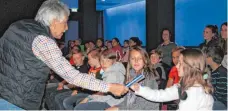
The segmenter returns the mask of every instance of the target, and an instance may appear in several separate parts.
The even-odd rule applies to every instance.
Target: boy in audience
[[[213,97],[214,97],[214,101],[213,110],[226,110],[227,108],[227,69],[222,66],[221,63],[223,59],[224,54],[223,53],[220,47],[211,47],[206,50],[206,61],[207,65],[209,65],[212,70],[211,75],[211,82],[213,86],[214,90]]]

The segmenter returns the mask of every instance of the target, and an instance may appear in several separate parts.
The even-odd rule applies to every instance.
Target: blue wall
[[[187,46],[197,46],[201,43],[203,42],[203,31],[206,25],[209,24],[217,25],[220,29],[220,25],[227,20],[227,4],[226,0],[175,0],[175,41],[178,45]]]
[[[63,2],[67,5],[68,5],[69,8],[78,8],[78,0],[60,0]]]
[[[65,44],[69,44],[68,43],[68,41],[71,40],[75,40],[79,38],[79,32],[78,27],[79,29],[78,25],[78,21],[68,21],[68,29],[65,33]],[[64,45],[66,46],[68,45]]]
[[[122,45],[123,45],[123,41],[126,39],[128,39],[133,36],[135,36],[139,37],[142,42],[144,47],[146,44],[146,17],[145,12],[146,14],[145,7],[145,1],[142,1],[138,2],[116,7],[104,10],[104,39],[107,40],[112,40],[113,37],[118,37]]]

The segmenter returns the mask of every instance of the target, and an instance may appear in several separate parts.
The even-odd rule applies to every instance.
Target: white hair
[[[50,25],[52,21],[52,20],[56,19],[60,21],[63,21],[65,16],[69,16],[70,14],[70,12],[68,6],[58,0],[48,0],[44,2],[39,9],[35,18],[35,22],[36,21],[44,25],[45,26],[50,26]]]

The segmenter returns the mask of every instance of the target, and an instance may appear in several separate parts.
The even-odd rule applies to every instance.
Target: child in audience
[[[169,76],[169,77],[167,84],[166,88],[167,86],[167,88],[173,86],[175,84],[179,83],[179,79],[180,80],[176,66],[178,64],[179,60],[180,53],[183,49],[184,51],[184,47],[177,47],[173,49],[172,52],[172,60],[174,65],[170,71]]]
[[[224,55],[223,52],[220,47],[210,47],[206,52],[206,61],[207,65],[209,65],[212,70],[211,75],[211,82],[213,86],[214,90],[213,96],[215,101],[214,103],[213,110],[226,110],[227,108],[227,69],[222,66],[221,63]]]
[[[160,102],[170,101],[180,99],[179,106],[179,110],[212,110],[213,103],[214,101],[212,95],[212,88],[210,84],[208,79],[203,74],[206,67],[205,60],[203,53],[201,51],[194,49],[186,49],[182,51],[181,50],[181,54],[179,58],[179,62],[176,67],[177,67],[179,75],[181,78],[180,84],[178,86],[177,84],[165,89],[166,90],[162,90],[150,89],[152,88],[142,86],[138,84],[134,84],[131,88],[135,91],[136,94],[141,96],[151,101]]]
[[[221,37],[219,41],[219,45],[222,49],[224,54],[224,58],[223,59],[222,64],[226,69],[227,67],[227,22],[224,22],[221,26]]]
[[[139,47],[132,47],[131,51],[130,49],[129,63],[128,61],[127,72],[127,77],[126,81],[128,82],[132,80],[135,77],[140,74],[143,74],[145,77],[146,78],[142,81],[138,83],[141,84],[141,85],[149,87],[153,89],[158,89],[158,86],[156,80],[159,76],[160,75],[156,75],[156,73],[152,69],[148,54],[147,53],[145,50],[138,46]],[[116,106],[106,109],[107,110],[159,110],[159,103],[151,102],[147,100],[140,96],[135,95],[133,92],[129,92],[125,97],[125,101],[120,104]]]
[[[127,63],[129,58],[129,41],[127,40],[124,41],[123,53],[124,55],[122,61],[125,67],[127,67]]]
[[[99,61],[100,56],[100,52],[97,50],[93,50],[88,53],[88,64],[89,64],[91,68],[89,69],[88,74],[90,74],[90,75],[102,80],[101,73],[100,75],[101,68],[100,59]],[[63,103],[64,109],[69,110],[73,110],[75,106],[76,105],[80,103],[80,101],[81,101],[85,98],[91,94],[95,93],[95,92],[83,89],[82,89],[79,94],[78,91],[74,96],[72,92],[72,96],[68,97],[63,100]]]
[[[156,69],[156,73],[158,73],[160,77],[158,80],[158,83],[159,89],[164,89],[166,85],[167,80],[166,75],[166,73],[161,63],[160,63],[162,59],[162,52],[157,50],[153,50],[155,51],[152,51],[150,57],[150,61],[154,69]]]
[[[116,52],[117,57],[117,61],[121,61],[124,55],[123,54],[122,47],[121,46],[118,38],[113,38],[112,41],[112,47],[113,45],[112,49],[115,53]]]
[[[125,75],[126,70],[122,63],[118,62],[116,62],[117,56],[116,58],[116,53],[110,50],[106,50],[102,52],[100,57],[100,61],[102,68],[103,72],[102,77],[103,81],[107,82],[108,83],[118,83],[122,84],[124,83]],[[83,100],[82,104],[77,105],[74,109],[77,110],[103,110],[107,108],[112,106],[117,105],[123,101],[125,99],[123,98],[117,98],[112,95],[108,94],[104,94],[99,93],[95,94],[94,94],[88,97],[84,100]]]

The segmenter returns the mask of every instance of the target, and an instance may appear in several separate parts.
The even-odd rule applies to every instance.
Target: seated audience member
[[[89,69],[88,74],[97,78],[98,79],[102,80],[101,73],[100,75],[101,68],[100,59],[99,61],[100,55],[100,54],[98,50],[95,49],[91,51],[88,54],[88,64],[89,64],[91,68]],[[80,101],[81,101],[85,98],[91,94],[95,93],[95,92],[87,90],[80,90],[80,92],[76,91],[78,92],[74,95],[67,97],[63,100],[63,103],[64,109],[69,110],[73,110],[76,105],[80,103]]]
[[[74,42],[76,46],[79,46],[80,50],[80,51],[84,52],[85,50],[85,48],[83,44],[82,45],[82,40],[80,39],[76,39]]]
[[[213,110],[227,110],[227,69],[222,66],[221,63],[224,55],[220,47],[210,47],[206,52],[206,61],[207,65],[209,65],[212,70],[211,75],[211,82],[213,86],[214,90],[213,96],[214,98],[214,103]]]
[[[138,46],[140,47],[142,44],[142,43],[139,39],[138,37],[131,37],[129,40],[129,46],[130,48]]]
[[[161,63],[160,63],[162,59],[162,55],[161,51],[155,50],[150,54],[150,61],[153,67],[154,69],[155,67],[156,73],[160,74],[159,75],[158,83],[159,89],[164,89],[166,85],[167,80],[166,75],[166,73]]]
[[[66,54],[66,59],[71,61],[70,62],[72,65],[73,61],[72,55],[78,53],[80,50],[79,46],[73,46],[69,54],[67,56]]]
[[[219,40],[219,45],[222,49],[224,53],[224,57],[222,63],[222,64],[226,69],[227,67],[227,22],[224,22],[221,26],[220,30],[221,28],[221,35],[220,33],[221,37]]]
[[[123,53],[122,48],[121,46],[118,38],[113,38],[112,41],[112,47],[113,45],[112,51],[116,52],[117,57],[117,61],[121,61],[123,57]]]
[[[177,67],[180,78],[181,76],[181,81],[179,85],[177,85],[177,84],[163,90],[152,89],[148,87],[142,86],[138,84],[135,84],[130,88],[135,91],[136,94],[145,98],[148,100],[156,102],[165,102],[180,99],[179,106],[178,110],[212,110],[214,100],[213,99],[212,95],[213,89],[210,84],[209,79],[203,77],[204,75],[203,73],[205,69],[206,64],[205,63],[205,59],[203,54],[201,51],[194,49],[186,49],[182,51],[181,50],[181,54],[179,58],[179,62],[176,67]]]
[[[176,66],[178,64],[179,60],[180,53],[183,49],[184,51],[184,47],[177,47],[173,49],[172,52],[172,60],[174,65],[170,71],[169,74],[168,82],[167,83],[167,87],[166,85],[167,88],[173,86],[174,84],[178,84],[180,79],[178,73]]]
[[[102,68],[103,72],[102,77],[103,81],[107,82],[108,83],[118,83],[123,84],[125,79],[125,68],[122,63],[118,62],[116,62],[117,56],[116,58],[116,53],[110,50],[106,50],[102,52],[100,57],[100,61]],[[117,105],[123,101],[125,99],[123,98],[115,98],[113,95],[107,94],[96,93],[96,94],[91,95],[86,98],[85,99],[81,104],[78,105],[73,109],[78,110],[103,110],[112,106]]]
[[[56,87],[48,88],[46,92],[46,98],[45,96],[47,107],[50,110],[61,110],[65,109],[63,107],[63,99],[71,95],[72,92],[72,96],[73,95],[77,93],[77,91],[71,91],[75,89],[76,89],[74,85],[69,84],[64,80],[62,82],[58,83],[57,89]],[[87,73],[89,68],[88,67],[88,66],[84,60],[85,57],[84,56],[82,52],[79,52],[73,55],[74,64],[71,65],[75,67],[75,69],[76,69],[82,73]],[[65,85],[68,84],[65,89],[64,90],[64,85]],[[78,89],[80,89],[79,87]]]
[[[163,55],[162,62],[170,66],[171,68],[172,64],[172,54],[171,56],[172,49],[176,47],[177,45],[175,43],[171,42],[171,39],[172,35],[170,30],[166,28],[164,28],[161,33],[162,33],[162,40],[163,40],[162,44],[160,44],[157,48],[157,50],[161,51]]]
[[[199,45],[199,48],[204,52],[206,49],[207,51],[207,48],[215,46],[219,45],[218,44],[216,39],[215,38],[216,33],[217,35],[217,30],[215,26],[211,25],[207,25],[204,30],[203,34],[204,38],[205,41]]]
[[[137,76],[137,75],[142,74],[145,76],[145,79],[138,83],[142,85],[142,86],[149,87],[152,89],[158,89],[158,85],[156,81],[156,78],[160,76],[155,73],[152,69],[148,54],[147,53],[145,50],[138,46],[139,47],[132,47],[130,50],[130,55],[128,64],[127,69],[126,82],[128,82],[130,81]],[[140,96],[135,95],[132,91],[129,91],[127,95],[125,95],[124,100],[125,101],[120,104],[109,108],[106,110],[159,110],[159,103],[152,102]]]
[[[96,47],[100,52],[104,46],[104,40],[102,38],[98,38],[96,41]]]

